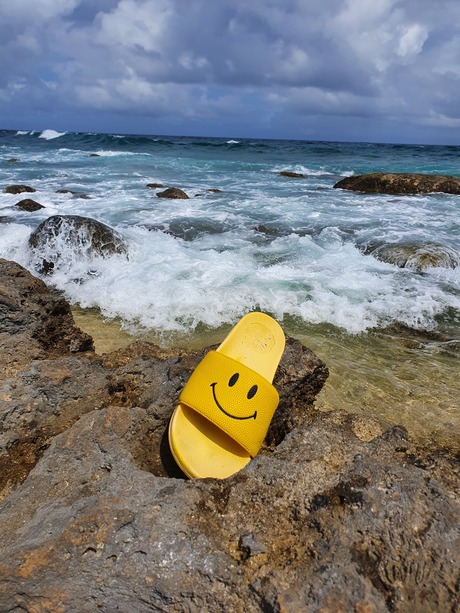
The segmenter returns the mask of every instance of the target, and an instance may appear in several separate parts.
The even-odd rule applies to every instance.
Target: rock
[[[92,153],[87,156],[89,157],[100,157],[100,154],[94,153]]]
[[[178,219],[170,221],[168,228],[163,231],[177,238],[187,241],[192,241],[199,237],[207,234],[212,235],[223,233],[227,227],[225,223],[216,221],[198,220],[192,220],[189,218],[184,219]]]
[[[74,324],[69,305],[64,299],[51,294],[45,284],[16,263],[0,259],[0,344],[2,348],[0,355],[0,366],[4,378],[28,365],[30,361],[89,351],[93,349],[91,337],[77,328]]]
[[[421,242],[419,243],[386,244],[379,246],[370,245],[363,251],[367,255],[371,255],[382,261],[396,265],[401,268],[406,268],[413,269],[420,272],[430,268],[442,267],[443,268],[455,268],[460,266],[460,255],[452,249],[446,246],[434,243]]]
[[[48,218],[38,226],[29,239],[29,244],[34,265],[39,272],[50,272],[63,261],[72,260],[77,257],[107,257],[114,254],[125,254],[127,250],[126,244],[118,233],[108,226],[94,219],[72,215],[63,216],[57,215]]]
[[[163,184],[159,183],[149,183],[145,186],[148,188],[153,188],[151,189],[159,188],[163,188],[164,186]]]
[[[211,188],[207,189],[207,192],[214,193],[222,193],[222,190],[221,190],[217,188]]]
[[[32,212],[45,208],[44,206],[37,202],[32,199],[23,199],[15,205],[17,207],[28,212]]]
[[[278,228],[265,225],[261,224],[261,225],[256,226],[252,229],[256,232],[267,236],[278,237],[282,235],[281,231]]]
[[[181,199],[188,199],[189,197],[184,191],[178,188],[171,187],[173,188],[168,188],[164,191],[163,192],[159,192],[155,195],[160,198]]]
[[[66,189],[60,189],[55,191],[57,192],[55,193],[62,194],[71,194],[74,198],[79,199],[77,198],[84,199],[90,199],[90,196],[87,194],[82,192],[78,192]]]
[[[6,193],[12,194],[27,193],[25,192],[33,193],[37,191],[33,188],[29,186],[23,185],[12,185],[5,187],[3,191]]]
[[[412,444],[404,428],[396,426],[385,430],[374,420],[338,412],[317,412],[312,404],[328,373],[324,363],[297,341],[289,339],[275,379],[281,400],[262,452],[236,475],[224,480],[185,480],[173,464],[167,442],[167,425],[180,391],[204,353],[166,352],[149,343],[138,343],[100,358],[90,353],[50,356],[46,351],[22,370],[8,374],[0,383],[0,475],[4,481],[0,499],[0,610],[79,612],[150,611],[326,611],[376,612],[455,611],[458,594],[458,571],[460,560],[460,470],[457,457],[443,449],[422,449]],[[45,300],[44,286],[16,264],[3,263],[1,308],[7,308],[7,332],[16,337],[10,319],[20,319],[23,298],[28,312],[21,314],[27,331],[35,325],[28,301]]]
[[[347,177],[334,184],[334,188],[338,188],[359,191],[367,193],[398,194],[420,194],[436,192],[442,192],[452,194],[460,194],[460,178],[452,176],[422,174],[414,173],[377,173],[379,172]]]
[[[293,172],[289,171],[282,171],[278,173],[281,176],[293,178],[304,178],[305,176],[304,174],[300,173]]]
[[[0,506],[1,572],[0,600],[3,610],[28,609],[40,603],[42,610],[93,611],[95,602],[101,611],[263,611],[455,611],[458,558],[458,466],[444,458],[434,459],[437,469],[421,468],[426,459],[412,454],[404,430],[396,428],[365,444],[353,435],[350,418],[335,414],[317,414],[308,427],[299,427],[272,455],[261,455],[244,470],[227,480],[187,480],[155,476],[148,458],[157,452],[149,435],[155,424],[144,409],[133,407],[109,407],[88,413],[62,433],[54,438],[24,483],[6,497]],[[432,473],[457,472],[450,488]]]
[[[18,159],[16,158],[12,158],[5,160],[9,163],[17,163],[18,161]]]

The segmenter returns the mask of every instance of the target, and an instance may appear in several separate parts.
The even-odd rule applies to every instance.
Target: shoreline
[[[401,330],[376,331],[354,336],[323,326],[311,326],[301,329],[288,322],[285,332],[301,342],[327,364],[330,374],[315,403],[316,408],[322,412],[341,410],[377,420],[384,428],[397,423],[407,428],[411,437],[425,444],[441,445],[453,450],[460,450],[460,409],[455,389],[458,385],[458,355],[450,355],[441,342],[430,341],[429,335],[422,335],[416,331]],[[103,354],[120,349],[138,340],[144,340],[169,349],[175,348],[194,351],[218,344],[224,337],[230,326],[217,330],[204,330],[185,335],[158,336],[153,333],[132,334],[122,329],[120,321],[105,319],[97,309],[84,309],[73,305],[72,312],[76,325],[93,337],[96,353]]]

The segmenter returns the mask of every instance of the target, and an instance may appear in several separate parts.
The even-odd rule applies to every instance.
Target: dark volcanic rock
[[[156,195],[160,198],[179,199],[189,199],[189,196],[182,190],[178,188],[171,187],[162,192],[158,192]]]
[[[289,339],[274,382],[280,392],[280,403],[261,454],[230,479],[185,480],[172,462],[165,432],[180,391],[204,353],[164,352],[150,343],[137,343],[101,358],[91,354],[51,356],[45,351],[21,371],[12,372],[0,382],[0,472],[3,488],[0,497],[0,611],[63,611],[70,613],[129,611],[140,613],[155,611],[334,612],[396,612],[455,611],[458,600],[460,552],[460,473],[458,459],[441,450],[424,451],[412,445],[405,430],[396,426],[382,433],[373,420],[337,412],[321,413],[312,404],[328,373],[324,363],[297,341]],[[57,300],[43,290],[44,285],[14,263],[3,263],[1,305],[5,312],[5,333],[17,339],[35,326],[33,302]]]
[[[17,163],[18,161],[18,159],[16,158],[12,158],[5,160],[9,163]]]
[[[5,187],[3,191],[6,193],[14,194],[27,193],[27,192],[32,193],[36,192],[37,191],[33,188],[29,186],[23,185],[12,185]]]
[[[145,185],[147,186],[145,187],[154,189],[158,188],[163,188],[164,186],[163,184],[157,183],[149,183]]]
[[[108,226],[94,219],[71,215],[66,216],[56,215],[49,218],[39,225],[29,238],[29,244],[36,268],[41,272],[50,272],[65,257],[89,257],[93,256],[106,257],[115,254],[123,254],[127,253],[127,248],[121,236],[114,230]]]
[[[56,190],[56,193],[61,194],[70,194],[76,199],[90,199],[89,195],[83,192],[71,191],[73,190],[65,189]]]
[[[254,231],[268,236],[277,237],[282,236],[282,232],[278,228],[265,225],[261,224],[253,228]]]
[[[0,355],[0,364],[3,376],[22,368],[33,360],[72,354],[92,350],[92,339],[74,325],[69,305],[66,301],[51,294],[45,284],[16,263],[0,259],[0,344],[2,348]]]
[[[382,261],[399,266],[401,268],[408,268],[413,269],[419,272],[433,267],[454,268],[460,266],[460,255],[452,249],[448,247],[434,243],[425,243],[421,243],[391,244],[386,244],[378,246],[368,246],[364,252],[367,255],[371,255]]]
[[[278,173],[280,174],[278,175],[291,178],[303,178],[306,176],[303,174],[290,171],[282,171]]]
[[[370,173],[368,174],[346,177],[335,184],[333,188],[338,188],[359,191],[367,193],[398,194],[416,194],[438,192],[442,192],[452,194],[460,194],[460,178],[451,176],[421,174],[413,173]]]
[[[28,212],[32,212],[45,208],[44,206],[37,202],[32,199],[24,199],[20,201],[15,205],[15,206],[19,208]]]

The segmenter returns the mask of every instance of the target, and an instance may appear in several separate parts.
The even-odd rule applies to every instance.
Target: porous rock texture
[[[204,353],[167,352],[142,341],[107,355],[96,356],[89,345],[86,351],[65,350],[70,328],[64,325],[60,352],[41,347],[38,352],[33,330],[45,328],[48,312],[39,305],[62,302],[17,264],[0,261],[2,339],[14,335],[26,353],[0,382],[1,470],[14,465],[0,487],[0,611],[61,612],[237,611],[318,612],[437,611],[455,612],[460,588],[459,570],[459,463],[448,450],[416,448],[401,426],[384,431],[375,420],[336,412],[324,413],[314,410],[314,399],[328,375],[324,363],[298,342],[290,338],[275,379],[281,400],[261,454],[241,472],[225,480],[186,480],[172,461],[165,434],[178,394]],[[21,325],[12,325],[21,312],[15,285],[29,286]],[[2,367],[8,366],[8,354],[1,350]],[[14,452],[24,443],[24,454]]]
[[[445,245],[424,241],[419,242],[403,243],[389,243],[378,245],[369,244],[364,247],[363,252],[367,255],[371,255],[382,261],[396,265],[401,268],[406,268],[421,272],[430,268],[455,268],[460,266],[460,255],[453,249]]]
[[[417,194],[437,192],[442,192],[452,194],[460,194],[460,178],[453,176],[422,174],[424,173],[387,173],[377,172],[347,177],[337,182],[333,187],[336,188],[359,191],[367,193],[398,194]]]

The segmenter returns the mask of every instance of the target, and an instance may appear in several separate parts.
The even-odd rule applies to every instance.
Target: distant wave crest
[[[67,133],[65,132],[58,132],[54,130],[50,129],[45,129],[39,136],[39,138],[44,138],[42,139],[51,140],[63,136]]]

